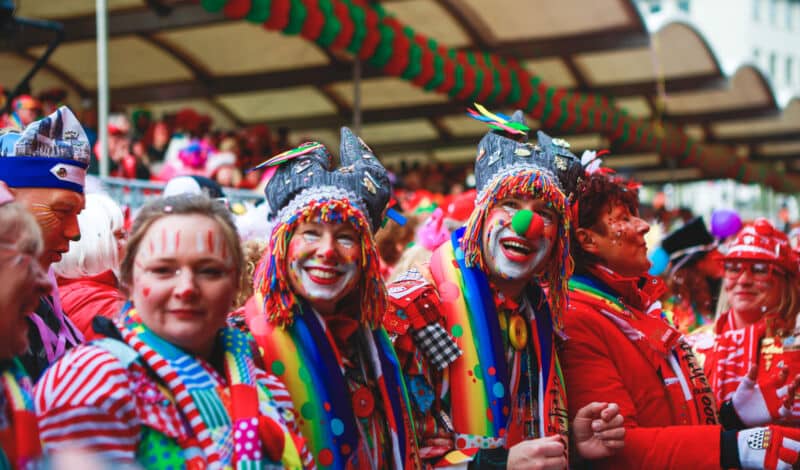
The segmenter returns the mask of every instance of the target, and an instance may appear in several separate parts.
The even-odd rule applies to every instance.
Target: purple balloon
[[[734,235],[742,228],[742,222],[740,217],[736,211],[727,209],[718,209],[713,211],[711,217],[711,233],[718,238],[725,238],[729,236]]]

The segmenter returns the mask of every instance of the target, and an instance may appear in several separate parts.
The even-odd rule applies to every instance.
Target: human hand
[[[523,441],[511,447],[508,456],[507,469],[512,470],[562,470],[567,468],[566,448],[563,439],[559,436],[548,436],[548,437]]]
[[[620,413],[619,407],[616,403],[592,402],[581,408],[577,413],[571,424],[573,441],[576,449],[581,458],[588,459],[596,459],[609,457],[624,446],[625,429],[623,426],[624,418]]]
[[[420,443],[420,454],[421,458],[425,459],[443,456],[455,447],[454,446],[452,434],[444,430],[440,429],[433,435],[423,437]]]
[[[758,426],[785,419],[790,417],[796,389],[800,384],[800,374],[794,377],[793,381],[787,384],[788,370],[786,366],[780,365],[780,372],[757,381],[757,367],[753,364],[747,374],[742,380],[733,395],[731,400],[734,409],[741,420],[747,426]]]

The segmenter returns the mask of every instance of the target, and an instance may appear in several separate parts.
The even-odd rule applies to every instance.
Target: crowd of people
[[[297,144],[290,141],[290,129],[286,127],[272,129],[266,125],[254,125],[225,130],[217,129],[211,117],[192,108],[185,108],[158,116],[145,109],[136,109],[129,113],[115,112],[110,115],[108,126],[109,176],[124,178],[165,182],[179,175],[195,175],[208,178],[227,188],[255,189],[262,193],[267,180],[263,170],[253,169],[268,157],[293,148]],[[468,165],[408,163],[404,161],[388,168],[394,186],[411,190],[426,189],[435,193],[461,193],[464,179],[469,169]],[[41,92],[36,96],[22,95],[11,101],[8,114],[0,116],[0,128],[21,130],[32,122],[53,112],[68,97],[65,90],[57,88]],[[96,112],[92,109],[85,109],[78,115],[90,142],[98,155]],[[89,174],[99,174],[99,162],[94,158],[88,169]]]
[[[480,468],[540,469],[591,468],[791,468],[800,464],[800,403],[794,399],[800,380],[800,334],[796,326],[800,297],[800,256],[792,239],[764,218],[744,224],[724,239],[709,232],[702,218],[691,219],[660,242],[670,264],[660,277],[652,276],[646,236],[650,228],[640,212],[638,185],[603,167],[600,153],[572,154],[568,142],[528,128],[520,111],[508,117],[477,105],[469,114],[490,128],[476,146],[473,189],[448,194],[395,188],[395,177],[361,138],[343,127],[338,151],[314,140],[278,152],[256,167],[264,194],[262,230],[243,235],[239,220],[206,182],[215,175],[184,170],[206,157],[206,165],[224,146],[190,138],[176,166],[161,168],[171,182],[189,176],[193,184],[168,184],[166,191],[130,216],[110,196],[86,192],[86,174],[96,157],[82,122],[66,107],[57,107],[41,118],[21,112],[0,136],[0,442],[0,468],[57,468],[63,455],[104,468],[189,469],[314,468],[353,469]],[[125,177],[126,160],[115,160]]]

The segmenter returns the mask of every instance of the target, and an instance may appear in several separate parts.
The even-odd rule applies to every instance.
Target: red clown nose
[[[544,223],[540,215],[526,209],[518,211],[511,219],[511,226],[515,233],[526,238],[527,239],[532,240],[540,237],[543,231]]]

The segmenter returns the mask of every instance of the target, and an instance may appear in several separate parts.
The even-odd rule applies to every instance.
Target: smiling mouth
[[[334,284],[344,274],[336,270],[317,267],[306,267],[305,270],[311,280],[318,284],[326,284],[324,285]]]
[[[531,247],[518,239],[512,238],[505,238],[500,240],[500,245],[504,254],[510,261],[517,262],[523,262],[528,260],[534,253]]]
[[[169,311],[171,314],[182,317],[194,317],[202,315],[203,312],[199,310],[189,309],[174,309]]]

